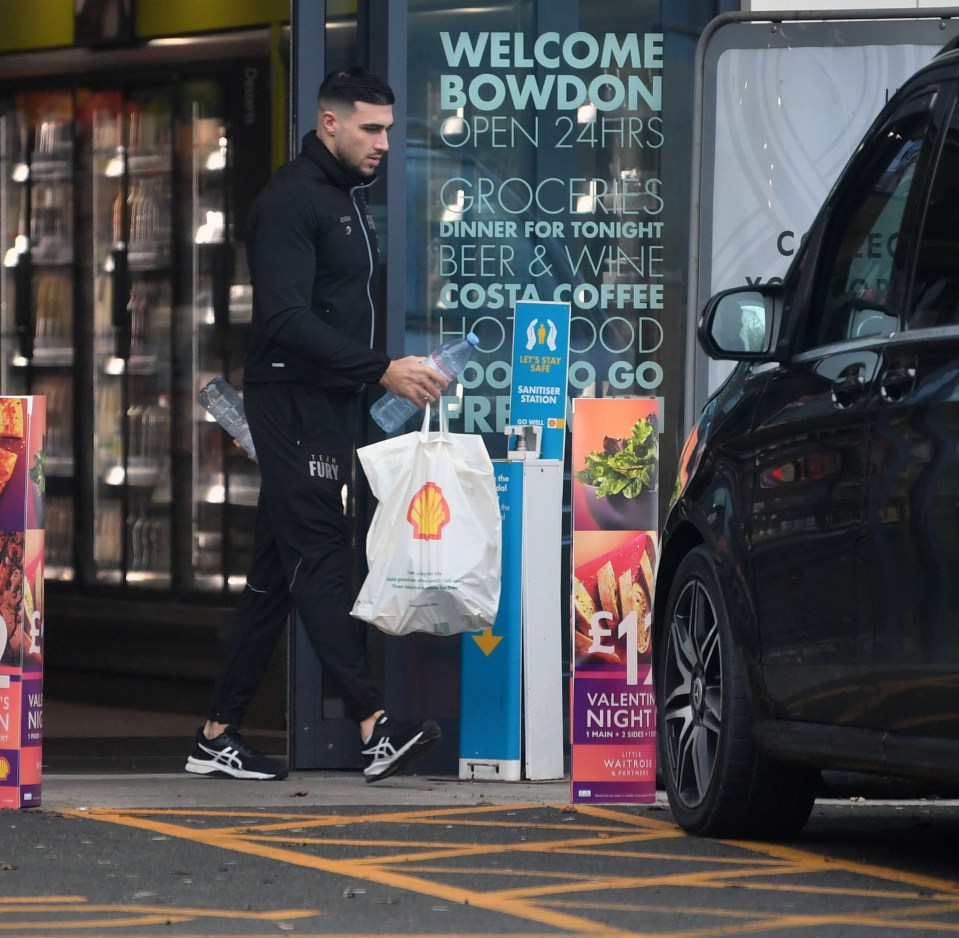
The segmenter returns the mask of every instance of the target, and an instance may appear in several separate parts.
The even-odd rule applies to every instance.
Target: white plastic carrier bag
[[[498,609],[501,584],[501,519],[493,466],[481,436],[449,433],[444,407],[439,407],[439,432],[429,430],[430,410],[427,406],[422,429],[363,447],[356,452],[378,502],[367,537],[368,572],[351,614],[394,636],[420,631],[442,636],[481,630],[491,627]]]

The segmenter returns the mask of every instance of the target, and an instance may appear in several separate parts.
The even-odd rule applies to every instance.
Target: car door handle
[[[854,363],[845,368],[832,383],[831,394],[833,403],[840,408],[846,408],[851,406],[863,395],[866,383],[865,378],[865,366],[860,363]]]
[[[880,380],[880,391],[882,399],[893,403],[902,399],[914,386],[917,373],[917,368],[915,359],[894,362],[889,368],[885,370]]]

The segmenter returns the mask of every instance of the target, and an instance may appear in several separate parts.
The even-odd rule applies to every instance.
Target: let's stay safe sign
[[[510,409],[510,423],[515,426],[541,426],[541,459],[562,459],[565,447],[569,345],[570,307],[568,303],[538,301],[520,301],[515,306],[514,317],[513,364]]]

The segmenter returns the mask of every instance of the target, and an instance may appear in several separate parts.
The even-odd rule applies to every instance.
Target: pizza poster
[[[573,491],[571,620],[573,659],[571,690],[571,800],[575,803],[638,804],[656,801],[656,717],[652,682],[651,625],[658,524],[660,403],[658,399],[618,398],[598,399],[578,398],[573,403],[572,453]]]
[[[43,665],[44,619],[43,615],[45,455],[45,397],[0,397],[0,808],[30,807],[40,805],[43,710]]]

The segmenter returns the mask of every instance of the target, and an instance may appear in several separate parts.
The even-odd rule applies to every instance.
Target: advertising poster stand
[[[518,303],[515,310],[512,379],[507,459],[494,461],[503,522],[503,566],[500,608],[494,627],[480,634],[463,636],[459,777],[463,779],[538,780],[562,778],[564,774],[562,708],[561,569],[563,457],[565,447],[570,304],[532,301]]]
[[[43,711],[43,635],[45,397],[0,397],[0,809],[40,806]]]
[[[571,799],[573,803],[626,804],[654,803],[656,794],[656,726],[652,679],[650,630],[658,523],[658,445],[660,410],[658,398],[579,399],[575,400],[572,441],[573,499],[573,579],[571,597],[573,675],[571,693]]]

